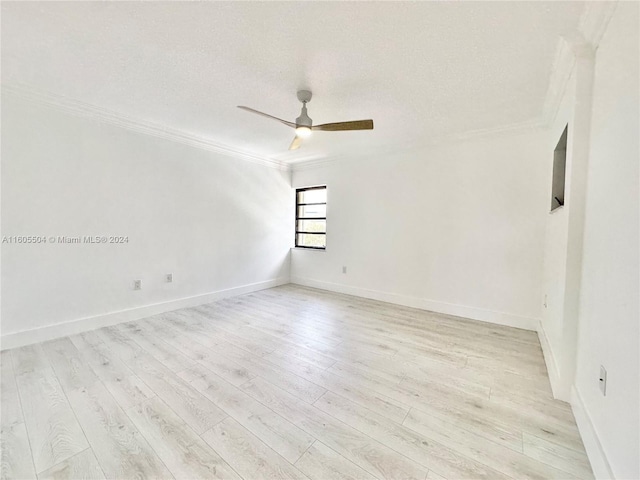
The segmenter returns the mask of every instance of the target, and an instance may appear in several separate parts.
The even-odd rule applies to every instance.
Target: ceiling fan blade
[[[246,111],[250,112],[269,118],[273,119],[293,128],[296,128],[296,124],[276,117],[259,111],[253,109],[245,106],[239,106],[237,107]]]
[[[298,149],[301,145],[302,141],[301,137],[300,137],[296,135],[293,140],[289,148],[289,150],[294,150]]]
[[[342,122],[330,123],[313,126],[311,130],[332,131],[337,131],[360,130],[369,130],[374,128],[373,124],[373,120],[369,119],[367,120],[363,120]]]

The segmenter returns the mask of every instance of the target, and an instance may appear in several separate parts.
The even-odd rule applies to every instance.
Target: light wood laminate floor
[[[587,479],[593,476],[569,405],[553,399],[540,346],[535,333],[291,285],[287,285],[27,347],[2,352],[2,478],[81,478],[376,479]]]

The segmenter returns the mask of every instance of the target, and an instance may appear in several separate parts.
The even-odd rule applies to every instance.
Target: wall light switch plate
[[[607,373],[604,367],[600,366],[599,387],[604,397],[605,395],[606,397],[606,391]]]
[[[168,283],[172,283],[173,279],[172,273],[168,273],[170,274],[166,274],[166,282]]]
[[[141,290],[141,280],[134,280],[134,290]]]
[[[344,266],[342,268],[342,273],[345,274],[347,273],[347,268],[348,267]]]

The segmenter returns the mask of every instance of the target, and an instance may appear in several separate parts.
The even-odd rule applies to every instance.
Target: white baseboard
[[[588,411],[579,392],[574,386],[571,390],[571,404],[575,419],[585,447],[595,478],[599,480],[605,480],[615,479],[610,465]]]
[[[456,316],[507,326],[528,330],[535,331],[538,324],[538,319],[473,307],[453,304],[397,294],[372,290],[335,283],[321,281],[304,277],[293,276],[290,283],[351,295],[367,298],[424,310]]]
[[[554,353],[543,326],[542,321],[539,321],[537,331],[545,362],[554,398],[560,400],[570,403],[570,389],[563,386],[561,381],[560,372]]]
[[[165,302],[143,306],[75,320],[17,332],[4,335],[0,338],[1,350],[10,349],[54,339],[120,323],[131,321],[174,310],[191,307],[213,302],[224,298],[248,293],[289,283],[289,278],[278,278],[195,296],[182,298]]]

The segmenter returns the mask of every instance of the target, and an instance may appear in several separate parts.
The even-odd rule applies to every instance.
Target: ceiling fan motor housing
[[[300,116],[296,118],[296,126],[300,126],[311,127],[312,125],[312,119],[307,115],[306,101],[303,105],[302,109],[301,114]]]
[[[312,119],[308,116],[307,111],[306,104],[311,100],[312,96],[312,92],[307,90],[301,90],[297,92],[297,99],[303,103],[301,114],[296,120],[296,126],[300,127],[301,126],[308,127],[312,127]]]

